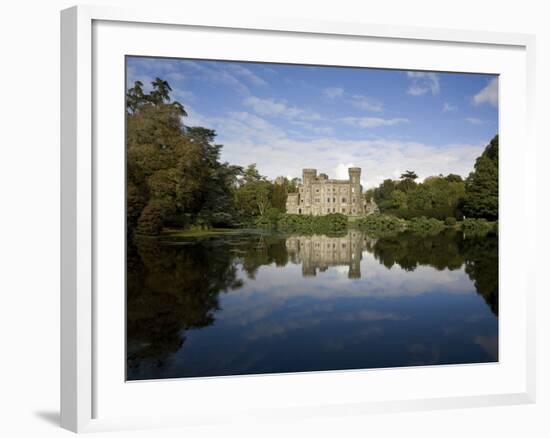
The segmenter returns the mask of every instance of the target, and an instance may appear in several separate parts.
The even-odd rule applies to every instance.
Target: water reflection
[[[303,236],[291,236],[286,239],[286,247],[289,254],[302,265],[302,272],[304,276],[315,276],[318,270],[324,273],[330,266],[346,266],[349,268],[348,273],[348,278],[361,278],[361,268],[360,264],[363,250],[372,247],[376,240],[358,231],[350,230],[346,235],[337,237],[333,236],[317,235]]]
[[[374,238],[353,230],[342,236],[288,236],[242,233],[199,239],[160,240],[146,238],[138,239],[128,248],[127,333],[128,379],[136,379],[357,368],[430,364],[482,362],[498,360],[498,240],[495,235],[466,240],[459,232],[447,231],[435,236],[422,236],[406,233],[388,237]]]

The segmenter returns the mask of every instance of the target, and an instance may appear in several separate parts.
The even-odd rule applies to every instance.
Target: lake
[[[138,238],[127,249],[127,379],[133,380],[352,369],[492,362],[498,361],[498,236],[468,237],[458,231],[447,229],[437,235],[416,235],[406,231],[390,236],[374,237],[353,229],[340,236],[285,235],[258,231],[240,231],[203,237],[169,238]]]

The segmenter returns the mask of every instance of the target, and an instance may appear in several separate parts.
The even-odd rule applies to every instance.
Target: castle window
[[[319,198],[315,198],[315,202],[318,203],[320,202],[320,199]]]
[[[355,187],[352,187],[351,190],[352,193],[355,193]]]
[[[330,208],[327,208],[327,213],[330,213]]]
[[[298,209],[298,213],[301,214],[301,209]]]
[[[330,203],[330,198],[327,198],[327,203]]]
[[[356,202],[356,198],[352,198],[352,202],[355,203]]]
[[[353,211],[354,214],[356,212],[354,208]]]
[[[305,200],[301,199],[301,203],[304,203],[304,201]]]
[[[319,193],[319,189],[317,187],[316,192],[317,193]]]
[[[341,202],[344,203],[348,202],[347,201],[345,197],[343,197]]]
[[[346,209],[344,208],[342,208],[342,213],[345,213],[346,211]]]
[[[332,211],[335,212],[335,208],[334,207]]]
[[[333,198],[333,202],[336,202],[336,198]]]

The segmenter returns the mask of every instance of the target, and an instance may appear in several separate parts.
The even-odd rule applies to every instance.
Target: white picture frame
[[[251,418],[268,419],[276,416],[290,418],[315,416],[528,403],[535,401],[535,352],[534,265],[510,253],[529,251],[535,240],[535,226],[514,234],[522,223],[535,224],[534,213],[520,206],[522,201],[535,204],[534,79],[534,36],[528,35],[332,22],[242,16],[239,20],[197,15],[188,10],[141,10],[80,6],[61,11],[61,20],[61,322],[61,427],[77,432],[211,423]],[[227,59],[266,60],[278,57],[276,49],[264,56],[255,41],[261,37],[264,45],[288,38],[315,47],[334,39],[335,45],[371,44],[379,66],[435,70],[447,67],[448,71],[477,71],[501,75],[500,123],[501,127],[501,242],[513,251],[500,250],[502,287],[518,291],[515,296],[503,290],[500,338],[504,358],[492,368],[469,365],[404,369],[255,376],[187,380],[186,391],[215,393],[221,402],[210,406],[208,412],[201,410],[202,397],[197,397],[192,406],[169,409],[165,403],[147,404],[142,411],[121,408],[135,399],[173,401],[181,389],[182,381],[148,382],[121,382],[120,341],[125,290],[121,289],[120,250],[112,250],[120,241],[120,222],[107,220],[105,214],[118,214],[123,208],[123,186],[109,194],[104,187],[118,187],[124,172],[121,138],[110,134],[123,132],[123,94],[112,89],[124,68],[121,54],[182,56],[172,47],[159,48],[164,38],[176,32],[198,32],[214,39],[231,32],[235,41],[247,41],[251,51],[245,53],[244,45],[227,46]],[[305,62],[348,64],[330,49],[317,53],[313,49]],[[384,396],[384,382],[368,397],[345,389],[359,387],[368,381],[372,388],[376,381],[396,383]],[[214,57],[219,49],[203,43],[192,56]],[[107,140],[117,145],[112,155],[97,152],[97,146]],[[433,387],[403,389],[408,381],[427,382],[433,380]],[[485,382],[476,393],[468,386],[468,378]],[[393,58],[383,58],[379,45],[392,46]],[[241,394],[227,410],[222,406],[237,389]],[[300,43],[294,52],[286,54],[288,62],[300,60]],[[151,43],[146,47],[138,36],[146,29]],[[113,304],[101,293],[111,283]],[[405,46],[418,51],[418,58],[406,57]],[[113,83],[104,84],[105,72],[112,73]],[[442,55],[427,62],[431,49]],[[291,403],[287,396],[289,388],[297,388]],[[512,169],[515,173],[514,185],[508,183]],[[521,142],[522,147],[514,150],[509,144]],[[455,380],[453,389],[442,383]],[[137,38],[122,38],[126,33]],[[458,52],[445,56],[447,50]],[[133,48],[126,45],[132,39]]]

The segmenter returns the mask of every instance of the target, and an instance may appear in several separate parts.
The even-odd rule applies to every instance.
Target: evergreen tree
[[[498,219],[498,134],[491,141],[482,154],[476,161],[473,172],[466,179],[464,204],[463,209],[467,217],[481,218],[485,218],[489,220],[494,220]]]

